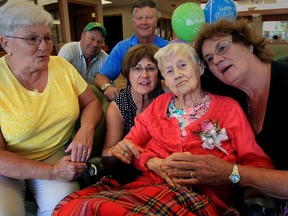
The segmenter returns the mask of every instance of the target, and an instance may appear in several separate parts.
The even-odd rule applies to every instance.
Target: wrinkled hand
[[[174,184],[185,185],[203,184],[214,185],[221,185],[230,184],[228,177],[232,171],[232,164],[225,161],[215,156],[211,155],[194,155],[185,151],[184,153],[174,153],[168,157],[164,160],[161,166],[161,170],[167,174],[173,180]],[[190,172],[190,178],[187,176]],[[193,172],[191,175],[191,170]]]
[[[169,185],[174,186],[175,186],[172,180],[167,174],[167,173],[162,171],[161,169],[161,165],[164,160],[164,159],[154,157],[149,159],[148,159],[146,163],[146,165],[148,168],[150,170],[156,173],[168,183]]]
[[[82,175],[87,169],[86,163],[71,162],[71,157],[72,156],[69,155],[65,156],[55,164],[53,165],[52,172],[52,179],[55,180],[66,181],[70,181],[76,179]]]
[[[71,161],[76,162],[86,162],[89,158],[92,152],[93,147],[94,133],[94,129],[92,130],[88,130],[86,127],[85,129],[80,127],[71,143],[70,143],[68,147],[65,151],[66,153],[71,151]]]
[[[141,150],[140,150],[130,141],[126,139],[124,139],[121,141],[116,145],[112,148],[112,155],[116,157],[125,163],[130,164],[132,161],[135,156],[138,160],[140,157],[140,153],[138,153],[143,151]]]
[[[110,101],[114,99],[119,93],[119,90],[115,87],[111,85],[109,86],[105,89],[104,94],[105,98]]]

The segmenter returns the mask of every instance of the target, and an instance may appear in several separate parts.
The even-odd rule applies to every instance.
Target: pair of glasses
[[[143,67],[138,66],[134,67],[131,67],[130,69],[133,73],[137,74],[141,74],[143,71],[144,70],[149,74],[153,73],[157,71],[157,68],[155,67],[150,66],[146,67]]]
[[[212,65],[214,61],[214,56],[215,54],[221,56],[227,52],[230,47],[230,44],[233,42],[231,41],[221,41],[223,42],[219,42],[216,46],[214,52],[214,54],[206,54],[208,55],[204,56],[204,59],[208,65]]]
[[[17,37],[13,36],[5,35],[5,37],[19,39],[26,40],[26,42],[30,45],[37,46],[41,44],[42,40],[43,40],[48,44],[52,44],[53,42],[53,37],[52,35],[48,35],[43,38],[39,36],[34,36],[32,35],[25,38],[23,37]]]

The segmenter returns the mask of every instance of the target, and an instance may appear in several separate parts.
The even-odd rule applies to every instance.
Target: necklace
[[[247,114],[249,115],[251,112],[251,104],[250,100],[248,96],[246,96],[247,106]]]
[[[23,84],[24,83],[27,88],[28,86],[28,89],[38,93],[39,91],[38,89],[41,83],[44,72],[42,71],[40,76],[38,80],[37,81],[36,86],[33,85],[25,81],[21,76],[16,73],[15,74],[15,70],[14,67],[10,61],[11,60],[7,61],[8,60],[6,57],[6,61],[11,71],[20,82],[21,83]]]
[[[131,93],[132,100],[134,103],[136,107],[136,113],[137,115],[144,111],[148,106],[149,104],[150,106],[151,102],[153,99],[154,98],[150,97],[151,95],[146,98],[145,99],[145,95],[143,98],[143,94],[140,99],[140,101],[138,97],[137,96],[138,100],[135,99],[137,98],[134,98],[132,91],[130,91]]]
[[[42,71],[39,80],[38,78],[37,85],[35,87],[31,85],[32,84],[26,82],[20,75],[16,75],[25,85],[29,87],[29,89],[32,89],[33,91],[38,93],[39,91],[38,92],[38,87],[40,86],[43,75],[43,73]]]

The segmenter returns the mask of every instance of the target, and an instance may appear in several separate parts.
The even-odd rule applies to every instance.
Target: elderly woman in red
[[[237,184],[240,180],[237,170],[237,164],[243,164],[258,167],[273,167],[270,160],[256,143],[253,132],[239,104],[231,98],[215,95],[205,92],[201,89],[200,78],[204,71],[193,48],[187,44],[173,43],[161,48],[155,55],[159,67],[167,85],[172,92],[163,94],[157,97],[146,110],[135,118],[135,124],[125,138],[113,148],[112,154],[127,163],[132,163],[141,173],[134,182],[122,186],[110,180],[100,182],[86,189],[66,197],[58,206],[54,215],[66,215],[72,212],[82,211],[91,214],[109,214],[113,210],[119,215],[135,214],[140,215],[222,215],[230,206],[232,184]],[[175,184],[169,176],[161,170],[161,166],[174,152],[184,152],[188,154],[200,154],[213,155],[235,164],[230,176],[224,177],[231,180],[231,186],[221,186],[197,185],[191,186]],[[186,169],[182,174],[184,178],[198,178],[193,171]]]

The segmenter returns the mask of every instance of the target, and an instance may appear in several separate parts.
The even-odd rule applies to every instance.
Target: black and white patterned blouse
[[[123,117],[124,121],[124,137],[129,132],[131,128],[134,124],[134,119],[136,116],[136,112],[137,108],[132,98],[131,91],[131,85],[129,84],[128,83],[126,89],[121,92],[120,93],[116,98],[115,101]],[[156,87],[152,94],[152,101],[158,96],[166,92],[162,89],[161,83],[159,82]]]

